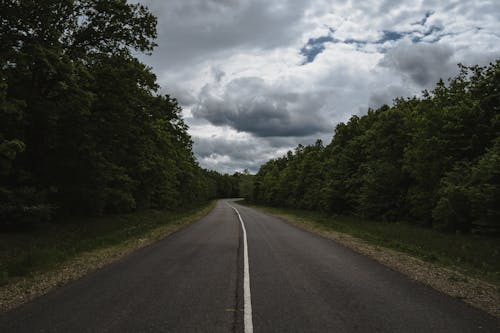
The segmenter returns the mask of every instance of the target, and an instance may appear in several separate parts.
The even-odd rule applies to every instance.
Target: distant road
[[[220,201],[208,216],[163,240],[83,278],[51,292],[28,304],[0,316],[0,332],[245,332],[299,332],[500,332],[500,321],[456,299],[451,298],[406,277],[368,258],[358,254],[334,242],[301,230],[280,220],[230,201],[235,210],[224,201]],[[248,271],[245,270],[245,241],[242,226],[246,229],[248,260]],[[245,290],[245,272],[249,279]]]

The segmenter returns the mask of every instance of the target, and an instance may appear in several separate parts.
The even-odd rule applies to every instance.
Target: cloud
[[[221,66],[215,66],[211,68],[214,79],[217,83],[220,83],[222,79],[226,74],[220,67]]]
[[[411,80],[418,85],[422,87],[432,83],[436,83],[441,77],[447,79],[456,68],[456,64],[452,62],[453,59],[454,49],[448,45],[432,44],[414,44],[405,42],[400,44],[393,48],[387,51],[384,57],[380,62],[380,66],[387,67]]]
[[[396,0],[339,1],[317,0],[174,0],[162,1],[140,0],[150,7],[158,19],[159,46],[151,57],[139,55],[142,61],[153,68],[164,93],[168,93],[177,98],[184,109],[184,114],[194,141],[194,151],[202,166],[231,173],[246,168],[256,171],[259,164],[284,153],[298,144],[314,143],[317,137],[329,142],[336,124],[355,114],[362,115],[369,108],[391,103],[395,97],[419,95],[423,89],[431,89],[440,78],[446,79],[457,74],[457,63],[486,65],[500,56],[500,2],[492,0],[476,1],[459,0],[451,2]]]
[[[207,138],[195,137],[193,149],[198,160],[203,167],[220,170],[221,172],[232,173],[246,169],[253,173],[257,172],[261,164],[274,157],[277,151],[284,153],[294,146],[294,142],[283,143],[280,145],[269,145],[265,139],[254,138],[250,140],[230,138],[219,136]]]
[[[294,149],[298,143],[294,138],[276,137],[263,138],[255,137],[239,137],[232,135],[216,135],[214,136],[208,136],[194,137],[194,145],[193,149],[198,160],[203,167],[211,169],[215,169],[225,173],[232,173],[246,169],[255,174],[261,165],[270,159]],[[318,139],[316,136],[302,137],[299,143],[305,145],[312,144]]]
[[[195,104],[197,101],[196,97],[190,90],[185,88],[181,86],[172,84],[167,87],[163,87],[161,91],[162,94],[167,94],[174,98],[183,106],[189,106]]]
[[[387,30],[385,30],[384,29],[382,38],[376,42],[382,44],[388,41],[396,41],[401,39],[408,33],[402,32],[393,31]]]
[[[230,173],[247,169],[256,172],[261,163],[265,163],[266,153],[265,155],[266,146],[259,146],[254,140],[250,141],[246,140],[233,140],[221,137],[207,139],[195,138],[195,143],[193,148],[198,159],[203,166],[213,169],[218,169],[224,172]]]
[[[435,13],[431,11],[427,11],[422,19],[411,24],[414,25],[418,25],[425,26],[426,23],[430,16],[431,16]]]
[[[157,68],[176,68],[207,59],[207,57],[217,57],[235,50],[259,48],[270,49],[288,44],[298,36],[303,28],[301,20],[303,13],[309,5],[309,1],[281,1],[275,4],[264,0],[182,0],[160,1],[149,0],[144,2],[159,16],[159,27],[160,32],[158,42],[159,46],[150,61]]]
[[[214,92],[211,85],[206,85],[202,90],[199,97],[199,103],[193,110],[193,116],[203,118],[215,125],[228,125],[238,131],[251,133],[258,137],[289,136],[300,137],[319,133],[332,131],[333,125],[324,120],[319,112],[324,104],[325,96],[320,93],[306,92],[281,91],[279,86],[274,86],[266,83],[263,79],[255,77],[241,77],[228,83],[221,96],[217,96]]]
[[[369,104],[370,107],[376,109],[380,107],[385,104],[389,105],[392,104],[393,100],[398,97],[404,97],[402,98],[408,97],[412,93],[403,87],[399,85],[388,85],[388,86],[381,88],[375,90],[370,97]]]

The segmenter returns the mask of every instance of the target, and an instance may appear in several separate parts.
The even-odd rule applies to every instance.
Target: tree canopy
[[[226,176],[202,170],[194,159],[191,139],[181,115],[181,109],[173,97],[159,95],[155,76],[150,69],[133,56],[134,51],[150,53],[155,46],[156,19],[142,4],[128,4],[126,0],[70,0],[16,1],[0,1],[0,184],[0,220],[5,224],[47,220],[67,214],[96,214],[126,212],[142,208],[176,209],[219,196],[234,194]]]
[[[331,143],[324,147],[321,142],[306,147],[299,145],[294,152],[268,162],[261,167],[255,178],[253,198],[256,202],[272,205],[325,211],[340,214],[354,214],[365,218],[391,221],[402,220],[446,230],[470,231],[475,228],[498,231],[500,227],[500,93],[500,59],[486,67],[472,67],[460,66],[460,73],[447,83],[439,81],[433,91],[424,91],[421,98],[397,98],[392,106],[385,105],[360,117],[352,116],[348,122],[338,124]]]

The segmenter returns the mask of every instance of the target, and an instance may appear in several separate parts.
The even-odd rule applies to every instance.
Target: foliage
[[[234,176],[238,177],[239,181],[238,186],[238,195],[249,200],[253,200],[254,188],[254,181],[253,177],[247,169],[246,169],[241,173],[236,173]]]
[[[91,0],[37,1],[0,1],[0,149],[0,225],[14,226],[24,222],[40,222],[65,215],[119,213],[148,208],[173,209],[192,205],[220,195],[229,195],[225,188],[228,177],[205,172],[197,164],[192,153],[192,143],[181,115],[181,109],[174,98],[157,95],[156,76],[132,55],[136,51],[150,53],[155,46],[156,19],[144,6],[124,1]]]
[[[463,230],[469,230],[474,226],[488,230],[489,229],[497,230],[500,229],[500,221],[498,218],[500,215],[500,140],[497,139],[493,147],[480,157],[476,163],[472,164],[462,164],[457,166],[443,177],[439,191],[439,199],[437,204],[433,211],[437,226],[443,229],[452,229],[457,228]]]
[[[500,107],[500,59],[486,67],[470,67],[460,66],[460,74],[446,84],[441,80],[433,91],[424,91],[422,98],[395,99],[393,106],[385,105],[376,110],[370,110],[362,117],[354,116],[346,123],[340,123],[336,128],[332,142],[324,148],[320,143],[306,147],[299,145],[296,150],[263,165],[255,177],[253,201],[263,204],[354,215],[365,218],[390,221],[403,220],[444,230],[467,232],[473,230],[500,231],[500,179],[499,175]]]

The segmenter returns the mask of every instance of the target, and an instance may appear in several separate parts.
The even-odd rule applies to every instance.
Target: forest
[[[173,97],[161,95],[155,76],[150,69],[133,56],[139,52],[150,54],[155,46],[157,19],[141,4],[129,4],[125,1],[65,0],[58,1],[10,1],[0,2],[0,177],[0,228],[57,220],[70,215],[98,215],[112,213],[122,213],[149,208],[173,210],[198,204],[217,197],[235,196],[238,187],[237,178],[202,169],[197,163],[192,153],[192,142],[181,114],[181,108]]]
[[[248,196],[251,201],[267,205],[320,211],[341,215],[352,215],[375,221],[402,221],[446,231],[499,233],[500,227],[500,59],[486,67],[459,65],[459,74],[445,82],[441,79],[432,91],[423,91],[422,97],[397,98],[391,106],[385,105],[375,110],[369,109],[366,115],[351,117],[347,123],[340,123],[336,127],[332,141],[326,147],[319,139],[314,145],[306,146],[300,145],[281,158],[273,159],[262,165],[254,180],[253,190]]]
[[[192,142],[175,98],[162,94],[151,69],[139,61],[135,55],[140,52],[149,54],[155,49],[156,19],[145,6],[124,1],[67,0],[63,1],[45,1],[43,7],[36,1],[7,1],[0,4],[0,228],[56,220],[72,215],[95,215],[130,212],[147,208],[175,210],[215,198],[243,195],[254,202],[273,206],[292,207],[387,221],[403,221],[449,231],[499,231],[500,221],[500,59],[486,67],[459,67],[461,73],[446,82],[441,80],[432,91],[424,91],[421,97],[397,98],[391,106],[385,105],[362,116],[352,116],[347,123],[338,123],[331,143],[325,146],[320,140],[311,146],[299,145],[294,151],[264,164],[255,177],[245,173],[225,175],[201,168],[193,155]]]

